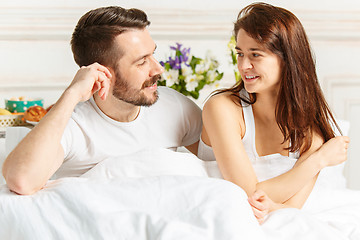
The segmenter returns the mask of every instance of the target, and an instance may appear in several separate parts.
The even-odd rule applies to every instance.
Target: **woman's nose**
[[[245,57],[244,57],[240,59],[238,59],[238,69],[241,70],[251,69],[253,66],[249,58]]]

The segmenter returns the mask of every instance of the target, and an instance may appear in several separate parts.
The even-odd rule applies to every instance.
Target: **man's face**
[[[139,106],[149,106],[155,103],[158,98],[157,86],[157,82],[160,78],[161,73],[165,70],[153,56],[156,46],[147,29],[140,30],[130,30],[118,36],[115,41],[117,42],[119,48],[124,53],[118,61],[114,70],[115,76],[115,82],[113,85],[113,94],[117,99]]]

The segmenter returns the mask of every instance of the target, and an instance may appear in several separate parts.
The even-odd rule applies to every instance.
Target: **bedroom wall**
[[[150,31],[158,46],[156,56],[159,60],[165,59],[169,46],[178,41],[189,47],[195,56],[204,57],[206,51],[210,50],[218,59],[221,65],[220,70],[226,72],[220,86],[228,86],[234,83],[227,47],[227,43],[231,34],[232,24],[239,10],[252,1],[238,1],[234,0],[212,1],[198,0],[168,1],[164,0],[152,1],[141,0],[123,1],[109,1],[81,0],[76,1],[58,0],[47,1],[41,0],[2,0],[0,6],[0,108],[4,105],[3,99],[14,96],[44,97],[46,106],[54,103],[71,80],[77,69],[72,57],[69,42],[74,27],[81,16],[90,9],[102,6],[119,5],[126,7],[137,7],[146,11],[151,21]],[[350,131],[351,143],[348,161],[345,168],[345,174],[348,180],[348,186],[355,189],[360,189],[360,157],[360,126],[358,122],[360,118],[360,74],[358,70],[360,66],[360,1],[352,0],[334,1],[319,0],[321,1],[284,1],[268,1],[275,5],[285,7],[297,15],[306,29],[316,56],[318,76],[326,97],[337,118],[349,121],[351,125]],[[201,106],[205,98],[212,89],[207,89],[196,102]]]

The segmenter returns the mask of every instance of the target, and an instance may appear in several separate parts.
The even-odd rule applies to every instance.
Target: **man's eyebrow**
[[[149,56],[153,54],[157,48],[157,45],[155,45],[154,51],[151,53],[150,53],[143,55],[132,62],[135,63],[140,60]]]

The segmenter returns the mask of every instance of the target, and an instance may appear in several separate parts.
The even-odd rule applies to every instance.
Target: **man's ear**
[[[111,75],[110,81],[110,85],[113,85],[115,82],[116,78],[114,69],[112,67],[106,66],[106,68],[110,71]]]

